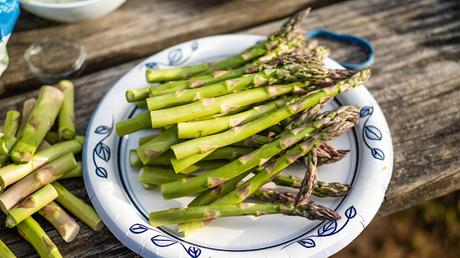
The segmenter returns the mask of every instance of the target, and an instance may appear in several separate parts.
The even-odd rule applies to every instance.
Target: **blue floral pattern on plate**
[[[369,120],[370,119],[372,115],[374,110],[373,106],[364,106],[360,111],[360,117],[362,118],[366,118],[365,122],[364,123],[362,135],[364,143],[365,143],[366,147],[370,149],[371,151],[372,156],[376,159],[380,160],[384,160],[385,159],[385,155],[384,153],[380,148],[371,146],[370,141],[381,141],[383,137],[381,132],[377,127],[368,124]]]
[[[104,135],[104,136],[96,145],[93,150],[93,161],[95,168],[95,172],[98,177],[102,178],[107,179],[108,175],[106,168],[98,164],[98,160],[101,160],[105,162],[109,162],[111,157],[111,151],[109,146],[104,143],[104,142],[111,134],[113,130],[114,120],[112,117],[112,121],[111,126],[102,125],[98,126],[95,130],[95,133],[99,135]]]

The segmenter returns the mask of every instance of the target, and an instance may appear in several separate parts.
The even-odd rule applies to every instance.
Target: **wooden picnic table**
[[[36,94],[40,83],[33,79],[22,56],[26,48],[34,42],[44,38],[63,38],[79,41],[88,49],[88,63],[82,75],[74,80],[77,90],[77,124],[79,132],[83,134],[88,121],[100,99],[118,79],[142,59],[164,48],[183,41],[208,35],[227,33],[245,33],[266,35],[277,29],[285,17],[308,5],[314,9],[304,25],[304,29],[326,28],[334,31],[359,35],[371,41],[376,49],[375,63],[372,67],[373,75],[367,86],[384,111],[391,130],[394,147],[394,166],[393,177],[378,215],[386,215],[456,190],[460,188],[460,7],[459,0],[445,1],[439,0],[403,1],[371,0],[329,1],[313,0],[240,0],[228,1],[194,0],[187,1],[175,0],[130,0],[119,9],[110,15],[95,20],[73,24],[60,24],[44,20],[23,12],[8,46],[11,64],[0,80],[0,117],[4,117],[7,109],[19,108],[25,99]],[[114,257],[131,257],[136,255],[125,247],[106,229],[96,234],[80,222],[82,228],[77,240],[66,244],[46,222],[42,224],[65,257],[107,256]],[[6,229],[2,223],[0,227],[0,238],[20,257],[36,256],[34,250],[13,229]],[[362,57],[355,48],[332,45],[332,57],[342,60],[355,61]],[[82,180],[70,180],[64,184],[80,197],[87,198]]]

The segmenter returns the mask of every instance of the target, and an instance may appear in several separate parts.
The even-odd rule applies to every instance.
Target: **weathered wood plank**
[[[442,195],[460,188],[460,101],[460,80],[458,73],[460,66],[460,21],[458,12],[459,5],[458,1],[438,1],[434,0],[414,1],[394,1],[374,0],[372,1],[351,1],[320,9],[313,13],[304,26],[309,29],[322,27],[341,32],[351,33],[366,37],[371,40],[377,50],[376,62],[373,68],[373,76],[367,86],[380,104],[388,120],[393,137],[395,156],[395,165],[393,177],[386,195],[386,200],[381,210],[381,215],[386,214],[414,205],[419,202]],[[77,123],[80,133],[85,126],[98,101],[114,82],[119,77],[136,64],[133,62],[82,77],[76,81],[78,103]],[[82,233],[76,242],[69,244],[63,243],[54,231],[46,227],[64,255],[71,257],[100,256],[110,254],[131,257],[132,253],[122,247],[108,231],[95,234],[83,226]],[[19,238],[14,230],[4,230],[0,224],[1,237],[18,255],[31,256],[34,251]],[[37,93],[29,93],[24,95],[4,99],[0,104],[0,116],[4,115],[6,109],[15,106],[28,96]],[[244,31],[259,34],[266,34],[278,28],[280,21]],[[73,180],[67,185],[79,195],[84,196],[83,186]],[[334,56],[341,58],[353,54],[341,48],[333,50]]]
[[[146,1],[140,0],[129,0],[121,8],[109,15],[95,20],[72,24],[59,24],[45,21],[25,14],[26,19],[18,22],[18,31],[13,34],[8,47],[11,63],[8,69],[0,80],[0,93],[5,92],[13,93],[39,85],[33,78],[23,57],[25,50],[34,42],[47,38],[58,39],[63,38],[81,43],[87,48],[88,58],[85,73],[87,73],[137,59],[179,42],[202,36],[229,32],[243,29],[255,25],[285,17],[305,7],[307,3],[314,6],[325,5],[338,0],[319,1],[315,0],[287,0],[283,1],[271,0],[267,1],[259,0],[216,1],[206,0],[181,1],[177,0],[168,1],[154,0]],[[27,28],[36,28],[28,31]]]

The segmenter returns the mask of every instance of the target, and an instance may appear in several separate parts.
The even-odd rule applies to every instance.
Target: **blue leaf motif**
[[[195,41],[193,42],[192,42],[191,46],[191,50],[194,51],[196,51],[198,48],[198,43],[199,42]]]
[[[201,250],[199,248],[192,246],[191,246],[187,249],[187,253],[191,256],[189,257],[195,258],[199,257],[201,253]]]
[[[385,158],[384,152],[378,148],[372,148],[371,151],[373,157],[380,160],[384,160]]]
[[[382,134],[380,130],[376,127],[371,125],[367,125],[364,127],[364,131],[367,138],[371,140],[381,140],[382,138]]]
[[[129,229],[132,233],[136,234],[140,234],[145,232],[150,229],[146,226],[141,224],[136,224],[132,225]]]
[[[349,219],[353,218],[355,217],[357,213],[355,208],[353,207],[355,206],[350,206],[345,212],[345,216]]]
[[[304,247],[308,248],[312,248],[316,246],[315,241],[309,238],[304,238],[306,239],[302,239],[297,242]]]
[[[318,229],[318,235],[321,236],[328,236],[334,234],[336,234],[335,233],[337,226],[337,221],[335,220],[334,220],[327,222],[327,223]]]
[[[158,64],[155,62],[149,62],[151,63],[146,63],[145,66],[149,69],[156,69],[158,68]]]
[[[180,48],[176,48],[176,49],[171,50],[168,55],[169,65],[172,66],[178,63],[182,58],[182,50]]]
[[[97,156],[106,162],[110,160],[111,152],[109,147],[102,142],[99,142],[96,146],[94,151],[95,151]]]
[[[107,170],[105,168],[101,167],[96,167],[96,175],[102,178],[107,178]]]
[[[159,247],[167,247],[173,245],[177,243],[177,241],[170,238],[166,236],[162,235],[157,235],[151,238],[152,243]]]
[[[371,106],[364,106],[360,111],[360,116],[361,118],[366,117],[372,115],[373,111],[373,107]]]
[[[98,126],[95,131],[95,133],[100,134],[108,134],[111,130],[111,128],[107,126]]]

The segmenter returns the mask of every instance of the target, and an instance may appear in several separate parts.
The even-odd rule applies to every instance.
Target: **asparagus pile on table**
[[[368,80],[371,72],[367,69],[356,71],[327,69],[322,65],[329,52],[326,48],[307,41],[299,27],[303,18],[308,14],[308,10],[300,12],[288,20],[280,30],[263,41],[235,56],[213,63],[204,63],[190,66],[157,70],[147,70],[146,75],[148,82],[160,84],[126,91],[126,101],[147,108],[144,112],[116,124],[117,135],[121,136],[150,128],[160,128],[159,134],[142,137],[139,141],[139,147],[130,151],[130,162],[133,167],[140,168],[139,181],[148,190],[159,186],[164,199],[171,199],[186,196],[196,196],[188,207],[152,212],[149,219],[152,226],[179,224],[179,231],[188,234],[202,227],[212,219],[224,216],[279,214],[316,219],[336,220],[341,217],[329,208],[313,203],[308,199],[311,195],[319,197],[343,197],[351,187],[337,182],[323,182],[317,180],[317,166],[341,160],[348,151],[335,149],[327,142],[345,133],[356,124],[359,111],[357,107],[346,106],[325,112],[320,111],[325,104],[339,94],[353,89]],[[304,179],[282,174],[283,170],[298,161],[303,161],[306,170]],[[297,194],[263,187],[270,182],[280,186],[292,187]],[[250,198],[255,199],[257,203],[244,202]]]
[[[3,134],[0,140],[0,207],[6,217],[6,226],[10,228],[16,227],[20,235],[32,245],[41,257],[62,257],[57,247],[34,218],[34,214],[40,215],[52,225],[66,242],[71,242],[77,237],[80,227],[73,216],[79,219],[95,231],[102,229],[103,223],[93,208],[84,201],[73,194],[58,182],[63,179],[81,177],[82,171],[81,162],[75,160],[81,152],[84,138],[76,134],[74,119],[74,85],[69,81],[61,81],[55,86],[42,86],[36,99],[32,98],[27,100],[23,103],[22,112],[14,110],[8,111],[3,125]],[[5,244],[0,241],[0,257],[15,257]]]

